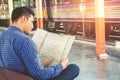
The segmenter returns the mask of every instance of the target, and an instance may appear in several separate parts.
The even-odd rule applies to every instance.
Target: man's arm
[[[56,76],[61,73],[62,70],[66,68],[65,63],[66,65],[67,61],[62,61],[61,64],[57,64],[59,65],[44,68],[41,64],[40,60],[38,58],[38,54],[36,46],[32,40],[30,39],[26,40],[25,40],[21,50],[20,51],[21,57],[22,55],[23,61],[24,61],[27,68],[31,76],[35,77],[35,78],[44,80],[47,79],[52,78]]]

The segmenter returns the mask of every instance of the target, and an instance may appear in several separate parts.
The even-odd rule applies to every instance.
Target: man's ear
[[[27,20],[26,16],[21,16],[21,19],[22,23],[26,23]]]

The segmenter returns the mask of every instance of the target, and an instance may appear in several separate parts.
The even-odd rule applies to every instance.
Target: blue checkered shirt
[[[63,65],[59,64],[58,65],[45,68],[42,66],[38,57],[38,54],[36,46],[32,39],[22,31],[18,28],[14,26],[9,26],[8,30],[5,31],[1,33],[0,38],[0,66],[3,67],[16,71],[24,73],[28,72],[27,73],[27,75],[29,75],[33,77],[38,80],[44,80],[55,77],[56,76],[60,74],[62,70],[62,66]]]

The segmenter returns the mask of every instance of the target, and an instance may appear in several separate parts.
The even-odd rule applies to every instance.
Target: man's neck
[[[22,31],[23,31],[23,27],[22,27],[21,23],[17,22],[15,22],[10,26],[14,26],[18,28]]]

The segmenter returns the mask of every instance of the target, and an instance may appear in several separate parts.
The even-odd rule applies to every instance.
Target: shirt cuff
[[[61,70],[62,72],[63,68],[62,64],[58,64],[57,67],[58,65],[59,70]]]

